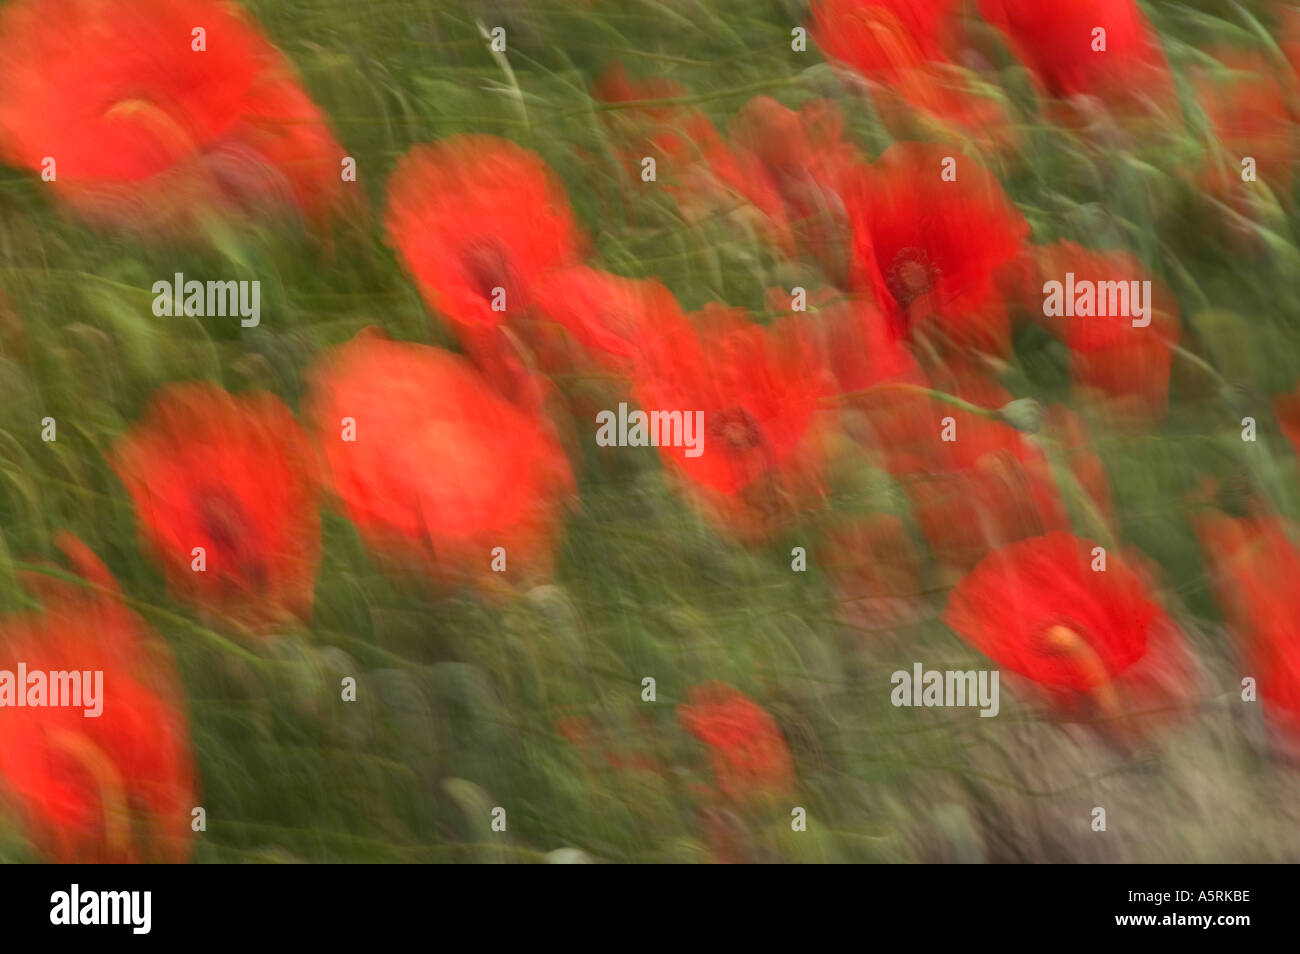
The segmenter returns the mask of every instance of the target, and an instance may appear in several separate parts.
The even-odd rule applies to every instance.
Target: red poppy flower
[[[703,430],[695,453],[684,444],[660,447],[660,452],[722,526],[743,539],[762,539],[789,518],[791,505],[820,491],[823,447],[818,402],[830,389],[829,378],[797,324],[787,322],[765,327],[748,322],[743,311],[712,304],[697,315],[698,330],[683,325],[665,327],[645,341],[632,382],[642,409],[702,414]]]
[[[191,226],[207,208],[258,211],[270,204],[294,206],[318,218],[342,197],[341,153],[320,112],[296,82],[287,63],[234,5],[205,0],[19,0],[0,11],[0,66],[6,78],[0,90],[0,152],[9,163],[46,172],[46,157],[55,161],[52,190],[94,221],[172,228]],[[203,51],[194,49],[196,28],[205,30]]]
[[[1070,525],[1058,492],[1041,457],[1022,460],[1009,450],[986,454],[969,467],[947,471],[915,472],[901,479],[916,520],[937,559],[948,568],[965,569],[973,565],[994,546]]]
[[[689,91],[675,82],[654,78],[630,78],[620,64],[612,64],[592,86],[592,97],[602,103],[618,106],[603,112],[617,155],[630,180],[640,186],[644,158],[655,159],[655,182],[674,199],[682,215],[695,222],[723,205],[727,190],[720,175],[733,160],[721,135],[708,116],[696,107],[677,103],[640,105],[641,101],[668,100],[688,97]],[[734,181],[739,174],[734,172],[726,174],[727,181]]]
[[[626,399],[626,376],[631,373],[637,351],[648,336],[662,334],[665,325],[687,320],[673,295],[657,281],[626,278],[581,264],[550,271],[535,287],[534,306],[528,315],[496,328],[462,326],[459,338],[479,371],[497,391],[521,408],[544,414],[559,422],[566,413],[574,421],[591,421],[597,413]]]
[[[1171,619],[1152,598],[1144,578],[1115,552],[1106,554],[1105,570],[1097,569],[1094,542],[1062,532],[1018,541],[990,552],[953,590],[943,620],[960,636],[999,665],[1032,682],[1054,705],[1067,714],[1112,718],[1141,711],[1181,707],[1196,670]]]
[[[1246,517],[1232,517],[1217,510],[1207,509],[1194,515],[1192,521],[1210,568],[1215,594],[1226,618],[1243,647],[1250,647],[1264,637],[1277,635],[1276,615],[1289,601],[1271,594],[1288,592],[1280,582],[1300,578],[1300,552],[1292,541],[1294,526],[1271,514],[1256,514]]]
[[[1262,56],[1241,51],[1229,50],[1215,54],[1223,69],[1215,71],[1200,67],[1194,74],[1194,85],[1198,98],[1210,121],[1221,150],[1211,155],[1200,179],[1200,184],[1219,196],[1240,192],[1243,186],[1241,161],[1246,157],[1255,159],[1257,176],[1282,194],[1289,191],[1295,142],[1289,119],[1287,94],[1271,63]]]
[[[580,265],[551,272],[538,286],[536,301],[537,315],[558,324],[604,365],[617,369],[625,369],[638,351],[647,335],[658,334],[664,324],[683,322],[683,314],[671,292],[658,281],[630,279]]]
[[[649,343],[658,339],[677,340],[688,320],[671,291],[653,279],[629,279],[582,265],[551,272],[539,285],[533,319],[512,323],[513,340],[526,342],[530,365],[557,380],[564,380],[566,386],[552,393],[566,402],[568,417],[575,422],[597,421],[600,413],[627,400],[627,379],[632,375]],[[603,447],[596,452],[607,460],[620,454],[613,448]],[[562,418],[558,408],[551,419]]]
[[[1101,283],[1151,281],[1150,325],[1134,326],[1134,316],[1122,314],[1043,318],[1044,323],[1067,344],[1071,352],[1071,377],[1076,387],[1098,392],[1112,414],[1141,423],[1160,419],[1166,408],[1174,347],[1180,334],[1177,300],[1163,283],[1151,277],[1139,261],[1128,252],[1088,250],[1065,240],[1043,250],[1043,272],[1051,280],[1061,283],[1063,297],[1068,273],[1073,273],[1076,290],[1088,281],[1100,296]],[[1129,312],[1136,312],[1131,293]],[[1107,310],[1119,311],[1110,307],[1108,291]]]
[[[1016,428],[936,399],[908,397],[899,406],[897,418],[887,421],[892,440],[886,447],[886,465],[897,478],[911,503],[917,524],[940,563],[963,571],[974,565],[991,547],[1069,527],[1069,517],[1044,452]],[[960,368],[945,390],[977,406],[997,410],[1011,401],[1011,395],[987,377]]]
[[[954,34],[954,15],[960,0],[814,0],[812,7],[812,34],[817,43],[831,57],[846,63],[865,76],[888,83],[895,83],[915,67],[930,61],[947,61]]]
[[[767,307],[774,312],[787,311],[789,320],[799,331],[800,337],[815,349],[818,364],[830,370],[841,406],[841,423],[847,435],[884,457],[891,448],[911,443],[915,438],[917,406],[929,406],[923,394],[895,387],[900,384],[916,388],[928,387],[926,376],[905,344],[896,337],[890,320],[864,296],[846,296],[831,289],[816,289],[807,296],[807,313],[789,313],[791,298],[787,289],[769,289],[766,296]]]
[[[888,471],[896,475],[919,471],[943,471],[967,468],[986,455],[1009,450],[1017,456],[1023,454],[1021,432],[1004,422],[970,411],[931,395],[921,393],[918,400],[899,401],[900,420],[892,423],[889,435],[894,438],[886,447]],[[991,410],[1003,407],[1012,400],[1011,394],[983,370],[964,363],[955,363],[950,366],[934,369],[934,380],[930,385],[937,394],[947,394],[974,405]],[[944,440],[943,418],[952,418],[949,440]]]
[[[797,111],[786,108],[770,97],[756,96],[744,105],[728,125],[729,138],[734,149],[743,154],[745,166],[766,182],[771,190],[800,213],[805,214],[821,204],[822,200],[816,189],[817,185],[835,185],[841,173],[855,157],[855,149],[843,140],[843,117],[834,102],[817,99],[808,101]]]
[[[693,687],[688,694],[689,704],[677,706],[678,720],[682,727],[709,747],[716,783],[721,792],[734,800],[743,801],[765,794],[786,794],[794,787],[792,760],[784,738],[774,719],[758,704],[734,688],[717,683]]]
[[[757,96],[744,105],[728,126],[730,146],[725,161],[715,163],[715,173],[766,216],[771,241],[784,254],[792,258],[800,245],[809,248],[833,279],[843,284],[846,277],[846,249],[841,237],[844,227],[842,204],[837,194],[840,176],[854,158],[855,150],[842,140],[843,120],[836,106],[824,100],[811,100],[795,112],[764,96]]]
[[[6,707],[0,720],[0,791],[25,823],[31,841],[47,858],[60,863],[182,862],[189,857],[193,838],[190,826],[195,784],[187,721],[180,704],[179,682],[166,648],[122,605],[115,581],[82,543],[66,536],[58,541],[82,576],[96,588],[43,578],[38,588],[47,605],[43,611],[0,620],[0,669],[15,673],[20,662],[28,672],[102,672],[96,716],[86,716],[87,706]]]
[[[167,387],[155,395],[142,420],[124,436],[112,453],[112,465],[134,501],[143,541],[163,568],[170,588],[196,604],[259,630],[274,627],[290,615],[310,619],[321,545],[314,457],[305,435],[287,408],[273,394],[259,393],[234,397],[212,384],[182,384]],[[203,570],[195,570],[195,548],[202,548]]]
[[[414,276],[429,307],[459,323],[494,326],[527,310],[533,302],[535,285],[549,269],[575,264],[582,241],[562,185],[539,156],[506,140],[484,135],[459,135],[431,145],[418,146],[402,157],[389,180],[386,220],[389,238]]]
[[[619,62],[610,65],[592,85],[592,95],[598,102],[609,104],[638,104],[613,111],[619,116],[636,118],[639,124],[659,125],[659,135],[654,140],[667,155],[678,156],[685,154],[678,148],[692,143],[711,144],[721,140],[718,132],[701,112],[674,103],[656,104],[649,101],[683,98],[689,96],[689,91],[678,83],[660,78],[631,78]],[[649,105],[638,105],[645,100]],[[675,126],[680,132],[673,133]]]
[[[1084,95],[1096,97],[1111,108],[1144,105],[1168,105],[1173,95],[1173,83],[1159,40],[1135,0],[1073,0],[1067,3],[1045,3],[1040,0],[980,0],[982,15],[1005,33],[1015,53],[1034,73],[1049,95],[1063,99]],[[1105,51],[1093,50],[1101,41],[1095,30],[1105,30]]]
[[[599,724],[589,716],[569,715],[556,721],[556,731],[578,749],[589,769],[596,770],[602,765],[619,772],[646,772],[661,774],[662,766],[648,749],[655,741],[651,736],[654,728],[652,721],[646,718],[637,719],[633,726],[610,726]],[[634,733],[643,736],[639,743],[634,737],[630,738]]]
[[[841,394],[856,408],[866,409],[878,395],[863,392],[885,382],[902,382],[925,385],[925,378],[916,360],[904,344],[894,335],[888,317],[862,296],[844,296],[831,289],[817,289],[807,296],[807,313],[791,313],[791,320],[800,330],[802,338],[816,348],[820,364],[831,369]],[[770,289],[766,296],[768,307],[775,312],[789,309],[791,300],[787,289]],[[896,401],[898,392],[881,392],[880,399],[890,402]]]
[[[553,543],[560,528],[562,498],[575,490],[569,464],[545,422],[502,399],[463,359],[439,349],[387,340],[369,332],[333,351],[311,374],[308,412],[332,474],[333,489],[358,530],[374,549],[402,559],[419,559],[438,580],[484,583],[499,576],[514,580],[549,576]],[[505,548],[504,573],[492,573],[495,548]]]
[[[1279,424],[1285,437],[1292,447],[1297,456],[1300,456],[1300,386],[1295,391],[1276,396],[1273,400],[1273,408]]]
[[[1261,704],[1271,725],[1281,733],[1279,740],[1295,752],[1300,752],[1300,627],[1296,623],[1293,595],[1300,586],[1300,552],[1294,543],[1296,528],[1269,514],[1236,519],[1217,511],[1204,511],[1192,519],[1210,569],[1215,592],[1229,628],[1255,678]]]
[[[1009,118],[1000,103],[975,92],[964,71],[953,62],[964,41],[957,15],[960,0],[817,0],[812,7],[812,35],[828,57],[847,65],[866,80],[886,124],[900,138],[908,138],[913,117],[923,119],[929,126],[957,126],[965,136],[977,138],[984,147],[1001,149],[1010,143]]]
[[[1007,199],[995,177],[972,160],[936,143],[895,143],[873,164],[857,168],[843,194],[853,232],[853,255],[858,268],[857,288],[875,293],[882,306],[896,316],[901,332],[933,319],[943,334],[958,344],[1003,352],[1009,347],[1009,319],[995,279],[1000,269],[1018,255],[1029,228],[1014,204]],[[956,159],[956,181],[944,181],[941,177],[947,157]]]

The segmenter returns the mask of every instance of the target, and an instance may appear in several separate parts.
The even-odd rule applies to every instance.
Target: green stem
[[[224,650],[234,654],[255,665],[268,665],[274,662],[249,651],[235,642],[183,616],[128,596],[117,590],[94,583],[73,573],[49,566],[13,560],[12,566],[20,570],[37,573],[92,589],[113,600],[120,600],[134,610],[189,628]]]
[[[841,402],[856,397],[864,396],[884,390],[900,390],[927,396],[931,398],[956,407],[970,413],[992,420],[1002,421],[1002,418],[998,410],[976,405],[953,395],[916,385],[894,382],[885,382],[865,389],[839,394],[827,399],[827,401]]]

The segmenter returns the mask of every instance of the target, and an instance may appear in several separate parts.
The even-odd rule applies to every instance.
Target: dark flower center
[[[507,297],[506,304],[507,308],[515,305],[512,300],[515,282],[515,272],[508,254],[501,244],[492,240],[481,240],[467,244],[461,255],[461,261],[468,284],[486,300],[491,301],[497,287],[505,289]]]
[[[256,530],[245,508],[236,495],[224,487],[207,486],[199,492],[196,499],[196,509],[203,532],[215,547],[220,550],[250,583],[259,584],[264,581],[266,573],[265,562],[255,541]]]
[[[710,412],[707,423],[707,430],[710,437],[723,442],[733,449],[748,449],[762,445],[762,434],[757,420],[744,408],[738,406],[726,410]]]
[[[885,277],[892,296],[905,308],[918,298],[932,291],[936,284],[939,271],[925,250],[912,247],[899,250]]]

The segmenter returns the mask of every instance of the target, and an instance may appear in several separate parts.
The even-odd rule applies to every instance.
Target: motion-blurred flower
[[[1044,324],[1065,342],[1070,351],[1071,382],[1087,396],[1097,397],[1115,420],[1146,425],[1161,418],[1166,410],[1174,347],[1181,336],[1177,298],[1129,252],[1090,250],[1066,240],[1041,250],[1042,271],[1053,280],[1061,282],[1072,272],[1076,288],[1092,282],[1099,300],[1106,283],[1122,283],[1129,287],[1127,314],[1118,313],[1107,304],[1109,315],[1042,317]],[[1135,325],[1135,308],[1131,282],[1151,281],[1151,297],[1145,302],[1150,311],[1149,325]]]
[[[677,707],[678,720],[684,729],[708,746],[717,787],[726,796],[740,803],[767,794],[783,794],[792,790],[794,783],[793,763],[785,740],[773,717],[752,699],[732,687],[717,682],[694,687],[688,692],[688,703]]]
[[[612,147],[629,181],[641,185],[645,158],[655,159],[655,180],[673,198],[684,217],[696,222],[725,204],[727,189],[718,171],[732,160],[721,133],[704,112],[686,103],[649,103],[642,105],[642,101],[686,99],[690,92],[679,83],[658,78],[632,78],[620,63],[610,65],[592,85],[591,96],[608,108],[602,114],[613,141]],[[734,181],[735,173],[725,177]]]
[[[563,186],[538,155],[506,140],[484,135],[461,135],[412,149],[399,161],[388,182],[387,228],[389,239],[416,280],[429,307],[458,324],[494,326],[524,312],[533,304],[536,284],[549,269],[577,264],[583,239],[573,217]]]
[[[759,96],[746,103],[728,125],[729,161],[717,165],[718,174],[767,216],[774,245],[791,258],[799,247],[808,248],[833,280],[843,284],[846,277],[843,204],[838,195],[840,176],[856,156],[854,148],[843,140],[843,119],[837,108],[826,100],[811,100],[794,112],[769,97]]]
[[[1016,258],[1029,228],[994,176],[976,161],[939,144],[902,142],[890,146],[876,162],[856,168],[844,196],[852,226],[855,263],[858,267],[857,288],[875,292],[882,307],[894,316],[900,334],[926,325],[956,344],[1001,353],[1009,348],[1009,327],[1006,308],[995,279],[1000,268]],[[942,176],[947,162],[952,162],[956,180],[946,182]]]
[[[1122,734],[1138,725],[1130,717],[1157,717],[1186,708],[1198,672],[1173,621],[1151,595],[1146,580],[1117,553],[1098,553],[1094,542],[1066,533],[1054,533],[1009,544],[988,554],[953,590],[943,619],[956,633],[999,665],[1028,680],[1064,717],[1106,722],[1104,727]]]
[[[322,556],[315,457],[304,432],[279,398],[265,392],[233,396],[213,384],[173,384],[156,393],[140,421],[118,443],[111,455],[113,466],[134,502],[143,542],[162,567],[172,592],[215,613],[265,632],[293,617],[306,622],[311,616],[316,574]],[[202,548],[203,570],[195,570],[195,548]]]
[[[911,502],[916,522],[941,564],[963,570],[975,564],[992,547],[1070,527],[1065,505],[1042,449],[1019,430],[1006,423],[940,400],[922,399],[899,403],[892,426],[907,436],[886,448],[886,462]],[[949,384],[959,399],[991,411],[1006,406],[1012,396],[994,381],[964,369]],[[945,440],[945,421],[949,429]]]
[[[13,672],[21,661],[29,671],[102,672],[102,714],[87,718],[82,707],[7,707],[0,721],[0,791],[25,822],[30,841],[51,860],[61,863],[182,862],[192,851],[191,809],[195,803],[195,783],[187,720],[182,707],[180,685],[166,647],[122,604],[115,580],[82,542],[64,534],[56,541],[89,587],[32,573],[33,589],[44,598],[44,610],[0,619],[0,668]]]
[[[948,126],[965,138],[973,138],[985,148],[1002,149],[1011,143],[1010,119],[1001,103],[976,91],[969,75],[957,65],[965,39],[959,17],[961,0],[817,0],[812,5],[811,34],[828,57],[848,66],[865,80],[887,125],[900,138],[908,137],[908,125],[915,117],[941,132]]]
[[[1295,87],[1294,80],[1284,85],[1273,63],[1262,54],[1233,49],[1214,53],[1220,68],[1196,70],[1193,76],[1197,97],[1210,122],[1213,135],[1219,148],[1210,152],[1198,184],[1215,196],[1224,197],[1233,196],[1242,207],[1246,184],[1242,177],[1242,160],[1248,157],[1254,160],[1256,175],[1280,196],[1288,195],[1292,178],[1292,164],[1296,151],[1294,132],[1289,122],[1288,90]]]
[[[553,548],[562,529],[563,505],[575,489],[570,467],[547,422],[512,405],[496,393],[461,357],[432,347],[390,340],[364,331],[348,343],[328,353],[311,373],[307,413],[328,465],[334,492],[370,547],[404,561],[417,560],[440,581],[476,583],[490,590],[493,577],[514,581],[546,579],[551,573]],[[505,551],[496,573],[491,569],[497,547]]]
[[[7,162],[47,174],[54,194],[93,221],[183,235],[209,212],[262,212],[267,207],[294,208],[319,221],[346,198],[340,171],[344,152],[286,62],[236,6],[211,0],[19,0],[0,9],[0,152]]]
[[[1205,510],[1192,517],[1211,576],[1214,590],[1230,631],[1249,670],[1243,674],[1256,678],[1259,700],[1270,723],[1280,734],[1278,739],[1291,752],[1300,754],[1300,628],[1296,622],[1293,594],[1300,585],[1300,551],[1295,542],[1297,528],[1273,515],[1259,514],[1239,519],[1215,510]]]
[[[669,333],[672,326],[685,320],[681,308],[669,290],[657,281],[629,279],[582,264],[549,273],[538,286],[536,311],[538,317],[558,324],[581,345],[594,360],[612,370],[627,371],[649,336]]]
[[[1273,409],[1284,436],[1290,444],[1295,454],[1300,458],[1300,386],[1293,391],[1278,395],[1273,400]]]
[[[743,310],[710,304],[696,316],[695,329],[684,323],[664,329],[644,345],[633,379],[633,390],[643,408],[703,413],[702,452],[694,457],[686,446],[662,446],[659,452],[724,529],[745,540],[764,539],[794,518],[793,508],[820,493],[824,466],[819,401],[830,389],[830,379],[800,327],[790,321],[767,327],[750,322]]]
[[[980,0],[980,9],[986,19],[1004,31],[1014,52],[1033,72],[1047,94],[1063,100],[1081,96],[1094,97],[1110,108],[1122,111],[1168,107],[1174,94],[1172,78],[1159,40],[1135,0],[1073,0],[1067,3],[1045,3],[1040,0]]]

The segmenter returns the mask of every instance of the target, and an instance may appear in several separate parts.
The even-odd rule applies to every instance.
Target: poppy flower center
[[[1069,626],[1056,624],[1047,628],[1042,634],[1040,644],[1045,654],[1054,655],[1075,655],[1087,649],[1087,643],[1078,632]]]
[[[496,288],[505,289],[507,296],[507,306],[511,304],[515,282],[515,272],[507,251],[496,241],[485,240],[469,243],[461,254],[461,261],[468,284],[486,300],[492,300]]]
[[[212,544],[231,557],[233,563],[253,582],[259,582],[264,574],[264,567],[252,539],[253,531],[252,521],[240,500],[225,487],[207,487],[197,496],[196,509],[202,530]]]
[[[762,436],[758,422],[748,411],[741,407],[736,407],[721,411],[711,412],[708,419],[708,432],[710,436],[723,442],[735,449],[746,449],[758,446],[762,443]]]
[[[1071,626],[1056,624],[1047,628],[1040,637],[1039,647],[1043,655],[1067,661],[1082,687],[1097,688],[1110,681],[1111,675],[1097,651],[1079,631]]]
[[[895,257],[886,277],[887,284],[894,298],[904,307],[909,306],[912,302],[933,290],[938,276],[938,270],[925,250],[909,246],[899,251]]]

